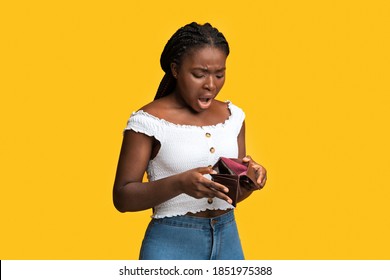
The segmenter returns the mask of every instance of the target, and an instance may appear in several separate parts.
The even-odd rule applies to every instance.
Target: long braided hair
[[[158,99],[171,93],[176,88],[176,81],[171,71],[171,62],[180,65],[182,57],[190,51],[200,47],[206,46],[206,45],[219,48],[228,56],[229,54],[229,46],[223,34],[209,23],[203,25],[193,22],[186,25],[177,30],[169,40],[165,46],[160,59],[160,64],[165,74],[161,81],[154,99]]]

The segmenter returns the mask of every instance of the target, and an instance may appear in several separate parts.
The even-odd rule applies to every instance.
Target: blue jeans
[[[140,260],[229,260],[242,260],[244,257],[240,241],[234,216],[233,210],[220,216],[212,218],[205,218],[189,216],[182,216],[168,217],[160,219],[152,219],[146,231],[142,245],[140,255]]]

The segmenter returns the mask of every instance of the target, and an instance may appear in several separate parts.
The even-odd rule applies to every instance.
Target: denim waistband
[[[181,216],[166,217],[152,220],[152,223],[157,224],[163,224],[180,227],[194,228],[203,229],[208,229],[222,226],[235,221],[234,210],[232,210],[219,216],[210,218],[190,216],[185,215]]]

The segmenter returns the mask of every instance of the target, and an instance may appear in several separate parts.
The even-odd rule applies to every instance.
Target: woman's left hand
[[[254,161],[251,157],[247,155],[243,158],[243,162],[247,162],[248,164],[248,176],[254,178],[255,178],[255,183],[260,189],[264,187],[266,183],[267,179],[267,172],[265,168],[259,164]]]

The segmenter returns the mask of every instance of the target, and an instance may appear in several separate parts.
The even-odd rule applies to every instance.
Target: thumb
[[[242,159],[244,163],[245,162],[249,162],[252,161],[252,160],[251,156],[247,155]]]

